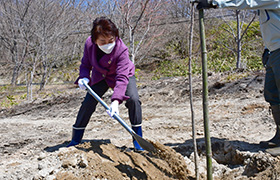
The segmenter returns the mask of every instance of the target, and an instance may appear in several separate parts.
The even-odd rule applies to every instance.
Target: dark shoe
[[[134,151],[139,152],[145,151],[144,150],[138,143],[135,139],[134,137],[133,139]],[[137,127],[132,126],[133,131],[138,135],[141,137],[142,137],[142,127],[140,126],[135,126]]]
[[[277,126],[276,131],[276,132],[273,138],[267,141],[261,141],[260,143],[260,147],[265,148],[271,148],[275,147],[280,146],[280,136],[279,129]]]
[[[260,142],[260,146],[263,148],[271,148],[280,146],[280,106],[278,105],[271,105],[271,107],[273,118],[275,122],[276,126],[276,132],[273,138],[267,141],[262,141]]]
[[[86,128],[77,128],[73,127],[72,135],[72,139],[71,142],[66,146],[68,147],[77,145],[81,142],[85,129]]]
[[[261,141],[260,143],[260,147],[265,148],[273,148],[279,146],[280,146],[280,141],[279,137],[276,137],[276,134],[271,140],[265,141]]]
[[[266,152],[272,155],[273,156],[279,156],[280,154],[280,147],[274,147],[276,148],[272,148],[266,149]]]

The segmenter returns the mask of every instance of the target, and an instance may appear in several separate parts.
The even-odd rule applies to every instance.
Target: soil
[[[143,137],[156,147],[158,153],[153,153],[145,151],[141,153],[133,151],[131,135],[115,120],[109,117],[100,104],[87,126],[82,143],[74,147],[65,148],[71,139],[72,126],[74,122],[81,103],[86,92],[78,89],[74,85],[50,86],[48,90],[55,95],[38,98],[31,103],[23,103],[13,108],[0,109],[0,179],[10,180],[19,179],[55,179],[60,180],[65,179],[69,180],[82,179],[146,179],[150,180],[155,179],[163,180],[180,179],[195,179],[195,166],[194,149],[192,137],[192,126],[189,95],[189,81],[187,77],[175,77],[156,80],[139,79],[138,84],[139,94],[142,102],[143,118]],[[269,106],[263,99],[264,72],[260,71],[251,73],[243,77],[244,73],[231,79],[231,74],[209,74],[208,80],[209,92],[208,98],[209,116],[209,126],[211,139],[212,157],[212,175],[214,179],[254,179],[259,180],[280,178],[280,159],[269,154],[259,146],[259,142],[271,138],[275,132],[275,126],[269,110]],[[197,142],[199,175],[200,179],[207,179],[207,174],[202,101],[202,82],[201,77],[194,77],[192,82],[194,116]],[[123,104],[120,104],[120,116],[129,124],[127,110]],[[103,98],[109,104],[112,91],[108,91]]]

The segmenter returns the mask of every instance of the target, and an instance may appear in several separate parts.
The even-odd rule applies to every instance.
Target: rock
[[[82,153],[80,161],[78,164],[79,167],[84,168],[88,166],[88,162],[84,155]]]
[[[62,162],[62,167],[64,168],[75,167],[77,164],[77,158],[75,157],[69,157],[68,159],[64,159]]]
[[[35,174],[37,175],[33,176],[32,180],[40,180],[41,179],[41,175],[39,174]]]
[[[56,178],[57,177],[53,175],[49,175],[51,176],[46,177],[46,180],[55,180]]]
[[[38,172],[40,176],[44,178],[51,174],[52,173],[54,169],[52,167],[50,168],[45,168],[41,170]]]
[[[42,153],[44,152],[40,153],[39,158],[38,156],[38,160],[44,160],[42,159],[46,158],[46,153]]]
[[[43,165],[40,163],[38,163],[38,170],[42,170],[43,169]]]

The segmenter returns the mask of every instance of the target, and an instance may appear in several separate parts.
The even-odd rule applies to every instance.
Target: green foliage
[[[231,71],[236,69],[236,63],[237,59],[236,48],[237,46],[234,37],[228,32],[232,32],[231,28],[233,28],[233,32],[236,33],[236,21],[232,21],[227,24],[223,23],[218,26],[218,28],[215,26],[208,31],[207,37],[212,37],[207,40],[207,44],[209,44],[207,48],[208,52],[208,62],[209,70],[217,72]],[[261,62],[260,57],[261,59],[261,54],[259,53],[259,49],[263,49],[263,45],[259,27],[259,22],[253,22],[247,30],[242,39],[241,43],[242,47],[241,56],[241,62],[246,70],[250,71],[253,70],[258,70],[262,68]],[[243,33],[248,25],[247,23],[244,23],[241,29]]]
[[[46,99],[47,98],[54,97],[55,96],[54,92],[51,92],[41,91],[39,94],[41,98]]]
[[[3,86],[0,86],[0,91],[3,92],[7,90],[9,86],[7,85]]]
[[[27,98],[27,94],[22,94],[20,97],[21,100],[23,100]]]
[[[182,76],[186,75],[186,74],[187,67],[186,69],[187,62],[185,65],[184,61],[184,59],[182,63],[179,59],[180,62],[176,61],[178,62],[175,63],[169,60],[165,60],[160,63],[158,68],[154,71],[154,74],[153,79],[158,79],[162,77]]]
[[[170,42],[167,44],[167,50],[172,53],[169,54],[173,54],[173,53],[181,58],[182,58],[186,57],[187,49],[186,51],[187,45],[186,47],[187,41],[184,39],[178,39],[176,38],[174,39]]]
[[[0,102],[1,107],[8,108],[10,108],[16,105],[17,105],[23,101],[27,98],[26,89],[26,87],[24,86],[15,86],[15,87],[10,85],[0,86],[0,90],[3,95],[0,100],[1,104]]]
[[[225,54],[221,54],[218,52],[212,51],[208,53],[208,63],[207,61],[208,69],[211,71],[215,72],[219,72],[232,71],[235,67],[236,62],[234,56],[228,55],[229,56],[225,56]]]
[[[231,31],[230,27],[225,23],[220,24],[218,27],[214,26],[208,30],[206,35],[207,39],[207,59],[208,71],[217,72],[221,72],[232,71],[236,69],[236,53],[228,48],[229,47],[235,50],[236,43],[233,37],[231,37],[227,31]],[[158,68],[154,71],[154,75],[153,79],[158,79],[162,77],[181,76],[186,76],[188,72],[188,63],[187,59],[183,59],[182,56],[185,56],[184,51],[185,50],[179,49],[183,46],[179,42],[173,39],[171,42],[166,44],[166,47],[164,52],[157,54],[157,57],[164,59],[158,64]],[[253,22],[247,31],[242,40],[242,48],[241,57],[242,63],[246,71],[258,70],[263,68],[261,60],[261,55],[259,49],[263,50],[263,45],[258,22]],[[202,72],[201,67],[201,61],[199,55],[196,60],[192,62],[192,74],[198,74]],[[236,28],[236,21],[228,22],[232,27]],[[170,60],[170,57],[176,57],[181,60]],[[243,32],[248,24],[244,23],[242,30]],[[195,53],[200,54],[200,51]]]
[[[246,33],[243,38],[244,38],[243,41],[244,42],[246,43],[248,39],[250,41],[256,39],[254,38],[262,40],[260,39],[262,39],[260,29],[260,25],[258,21],[254,21],[256,22],[253,22],[247,30]],[[245,28],[249,25],[246,23],[245,22],[242,29],[245,30]]]
[[[10,95],[6,96],[6,97],[10,102],[14,102],[15,100],[14,96]]]
[[[225,80],[228,82],[235,81],[243,78],[248,76],[250,74],[247,72],[243,72],[245,73],[232,73],[225,77],[227,78]]]
[[[195,62],[191,64],[193,65],[191,66],[192,70],[192,74],[201,74],[202,72],[202,67],[200,63]]]
[[[157,50],[154,54],[153,56],[161,59],[167,59],[171,57],[171,53],[167,50],[165,49],[161,49],[163,50]]]
[[[182,59],[176,60],[176,62],[168,60],[165,60],[160,63],[158,67],[154,72],[154,75],[152,79],[157,80],[155,79],[159,79],[162,77],[168,77],[183,76],[187,76],[189,72],[188,63],[189,63],[187,57],[186,59]],[[192,63],[192,72],[193,74],[197,74],[202,72],[201,66],[197,63]]]
[[[218,19],[213,19],[207,26],[206,33],[207,57],[208,71],[217,72],[221,72],[232,71],[236,69],[237,54],[236,49],[237,45],[232,33],[236,33],[237,24],[235,20],[229,21],[226,23]],[[174,34],[172,39],[167,44],[153,55],[161,60],[157,66],[156,70],[154,70],[154,75],[153,79],[158,79],[162,77],[181,76],[187,75],[188,71],[187,51],[188,47],[187,38],[181,39]],[[262,39],[260,31],[259,22],[255,21],[249,27],[243,37],[241,44],[242,45],[241,60],[242,67],[246,71],[252,71],[262,69],[261,56],[263,45]],[[202,72],[201,68],[200,45],[193,47],[193,54],[197,54],[192,63],[192,74],[198,74]],[[244,22],[241,31],[243,32],[249,24]],[[199,37],[194,37],[194,42],[196,44]],[[199,36],[199,33],[194,35]]]
[[[138,68],[136,68],[135,71],[135,76],[138,81],[140,77],[139,78],[140,74],[139,76],[140,69]]]
[[[251,56],[248,55],[244,61],[246,61],[246,69],[249,71],[254,70],[258,70],[263,69],[263,65],[260,57],[255,55],[251,55]]]
[[[4,99],[1,103],[1,107],[5,107],[8,108],[18,104],[17,100],[16,100],[15,96],[11,95],[7,95],[6,98],[7,99]]]

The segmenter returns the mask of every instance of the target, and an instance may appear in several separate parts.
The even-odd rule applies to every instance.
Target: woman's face
[[[111,35],[109,36],[105,36],[99,35],[101,36],[97,36],[99,37],[97,38],[95,43],[100,46],[111,43],[112,43],[117,39],[115,37]]]

